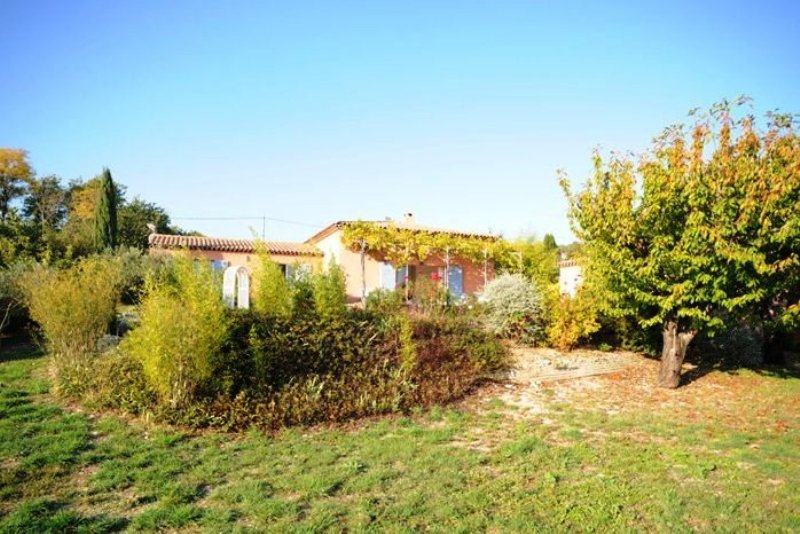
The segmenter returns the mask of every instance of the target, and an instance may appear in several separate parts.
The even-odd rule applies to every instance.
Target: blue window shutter
[[[408,270],[406,266],[402,266],[396,270],[396,279],[395,287],[405,287],[406,279],[408,275]]]
[[[463,283],[463,270],[461,266],[451,265],[448,272],[448,276],[449,290],[451,295],[457,298],[461,298],[464,294]]]
[[[394,266],[387,262],[381,262],[379,266],[380,272],[380,288],[388,290],[394,290],[397,284],[396,273]]]

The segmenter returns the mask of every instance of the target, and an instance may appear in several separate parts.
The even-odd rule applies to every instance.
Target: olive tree
[[[753,116],[735,117],[734,112],[747,102],[742,98],[733,105],[724,101],[698,117],[688,130],[680,126],[667,128],[648,151],[638,156],[615,154],[605,160],[594,154],[595,173],[579,191],[573,193],[565,175],[560,179],[570,206],[569,216],[575,232],[583,242],[589,278],[601,289],[607,311],[635,317],[644,329],[660,324],[664,336],[658,385],[669,388],[677,388],[687,347],[699,331],[713,332],[731,323],[746,320],[775,323],[796,320],[798,313],[798,285],[800,274],[800,141],[794,129],[795,116],[769,112],[764,130],[759,130]]]

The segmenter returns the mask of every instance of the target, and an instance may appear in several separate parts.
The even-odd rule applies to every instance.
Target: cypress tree
[[[101,186],[99,190],[99,196],[95,211],[95,244],[98,250],[102,250],[108,248],[115,248],[118,242],[117,221],[117,191],[110,172],[108,168],[104,168],[101,177]]]

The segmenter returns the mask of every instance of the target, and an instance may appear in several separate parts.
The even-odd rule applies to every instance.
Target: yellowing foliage
[[[140,308],[141,324],[122,341],[121,349],[141,362],[148,382],[163,400],[176,407],[183,406],[192,400],[197,389],[212,376],[214,359],[227,337],[229,322],[221,296],[221,289],[210,266],[193,262],[188,257],[177,257],[174,262],[172,273],[165,277],[149,276],[145,283],[145,294]]]

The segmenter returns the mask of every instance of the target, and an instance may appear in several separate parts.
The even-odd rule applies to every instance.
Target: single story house
[[[326,265],[331,259],[342,266],[347,276],[347,294],[350,299],[357,300],[376,289],[393,289],[414,283],[423,278],[438,280],[446,280],[452,294],[458,298],[465,295],[472,295],[481,292],[486,282],[494,278],[494,263],[490,260],[479,262],[456,256],[447,258],[441,253],[434,253],[423,261],[404,265],[394,265],[378,252],[366,252],[354,251],[347,247],[343,241],[343,232],[346,227],[358,221],[339,221],[329,225],[308,239],[305,244],[312,244],[322,251]],[[417,225],[412,214],[406,214],[402,221],[389,220],[368,222],[384,226],[391,226],[399,229],[434,234],[448,234],[460,237],[476,238],[491,241],[499,239],[494,235],[428,227]],[[363,258],[363,278],[362,275],[362,256]]]
[[[457,297],[479,293],[487,282],[494,277],[494,265],[490,258],[479,262],[465,258],[434,253],[423,261],[404,265],[393,265],[377,251],[353,251],[343,243],[343,229],[357,221],[337,221],[324,228],[302,243],[268,241],[264,243],[273,260],[280,264],[289,277],[296,268],[322,269],[333,260],[342,267],[346,275],[346,290],[349,302],[359,301],[376,288],[393,289],[412,284],[423,278],[441,281],[446,280],[451,293]],[[209,261],[216,269],[243,266],[251,273],[257,262],[255,240],[155,234],[149,236],[150,253],[185,251],[194,259]],[[450,234],[460,237],[476,238],[491,241],[499,239],[494,235],[418,226],[411,214],[406,214],[402,221],[366,221],[380,225],[391,225],[400,229],[431,234]]]

